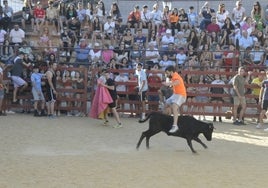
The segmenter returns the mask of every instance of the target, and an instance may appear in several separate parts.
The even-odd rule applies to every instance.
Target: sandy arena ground
[[[254,124],[238,127],[228,123],[214,123],[216,128],[212,142],[206,141],[204,137],[199,136],[209,147],[205,150],[196,142],[192,143],[199,154],[192,154],[184,139],[173,137],[169,137],[162,133],[151,138],[151,150],[146,150],[144,141],[138,152],[135,147],[142,131],[147,129],[149,123],[139,124],[136,119],[123,118],[124,128],[117,129],[101,125],[101,121],[88,118],[62,117],[52,120],[45,118],[34,118],[30,115],[17,114],[0,117],[0,188],[165,188],[189,188],[193,187],[202,188],[216,188],[220,187],[229,188],[245,187],[250,188],[263,188],[268,186],[268,133],[261,130],[256,130]],[[116,122],[113,118],[109,122]]]

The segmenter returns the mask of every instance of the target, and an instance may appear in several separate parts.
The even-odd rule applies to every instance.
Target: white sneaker
[[[262,124],[258,123],[256,127],[257,129],[261,129],[262,128]]]
[[[121,123],[118,124],[113,126],[113,128],[122,128],[123,127]]]
[[[177,125],[173,125],[171,129],[170,128],[169,133],[176,133],[174,132],[178,131],[178,126]]]
[[[70,53],[68,51],[67,54],[68,58],[70,55]]]
[[[263,130],[267,132],[268,132],[268,128],[267,128],[265,129]]]
[[[64,52],[66,51],[62,52],[61,56],[66,56],[66,52]]]

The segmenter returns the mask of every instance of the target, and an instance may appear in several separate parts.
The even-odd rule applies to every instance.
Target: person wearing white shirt
[[[242,6],[242,2],[239,0],[237,1],[236,2],[236,7],[233,9],[232,14],[232,18],[233,24],[238,23],[240,23],[241,26],[241,22],[242,23],[245,16],[246,16],[245,12],[245,8],[243,7]]]
[[[10,41],[10,45],[14,45],[16,44],[21,45],[21,44],[25,38],[25,32],[21,29],[20,29],[18,24],[15,24],[13,29],[11,30],[9,35],[11,43]]]
[[[254,39],[255,40],[252,36],[249,36],[247,31],[245,29],[243,32],[242,30],[242,35],[240,39],[239,40],[239,44],[240,48],[245,49],[248,47],[253,47],[254,43]]]
[[[151,30],[152,28],[152,15],[150,11],[149,12],[148,7],[149,6],[145,5],[144,4],[143,9],[141,12],[141,16],[142,26],[148,28],[148,30]]]
[[[151,11],[152,21],[152,28],[155,28],[156,25],[156,31],[158,34],[159,27],[162,22],[162,13],[160,9],[159,11],[159,6],[157,3],[153,5],[153,10]]]
[[[160,56],[158,49],[154,47],[154,43],[152,42],[151,41],[148,45],[148,47],[145,53],[146,65],[147,63],[148,67],[153,67],[153,65],[158,63],[158,60]]]
[[[173,36],[171,35],[171,31],[172,30],[168,29],[166,30],[166,34],[163,35],[160,43],[161,49],[161,50],[165,51],[163,50],[167,50],[169,42],[170,43],[174,43],[174,39],[175,40]]]
[[[115,23],[116,22],[112,21],[112,17],[111,16],[107,16],[107,20],[105,24],[104,23],[104,28],[105,38],[107,38],[111,40],[111,45],[115,44],[114,43],[114,35],[115,27]]]

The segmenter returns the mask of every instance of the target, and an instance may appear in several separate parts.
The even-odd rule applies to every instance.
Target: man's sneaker
[[[239,121],[239,125],[247,125],[243,122],[245,121]]]
[[[67,54],[68,58],[70,55],[70,53],[68,51]]]
[[[262,124],[258,123],[256,127],[257,129],[261,129],[262,128]]]
[[[268,132],[268,128],[267,128],[265,129],[263,130],[267,132]]]
[[[35,110],[34,115],[34,117],[40,117],[40,115],[37,110]]]
[[[241,125],[239,121],[237,120],[232,123],[235,125]]]
[[[113,126],[113,128],[122,128],[123,127],[121,123],[118,124]]]
[[[177,125],[173,125],[171,129],[170,128],[169,133],[176,133],[174,132],[178,131],[178,126]]]
[[[110,121],[106,120],[103,122],[103,125],[107,126],[109,122]]]

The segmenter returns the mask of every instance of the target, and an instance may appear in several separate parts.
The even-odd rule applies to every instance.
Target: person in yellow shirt
[[[163,85],[165,85],[173,88],[173,93],[171,97],[166,100],[166,103],[167,107],[171,107],[173,115],[173,125],[169,132],[171,133],[175,133],[179,129],[177,125],[178,121],[178,111],[180,106],[185,102],[187,97],[185,85],[183,80],[181,76],[175,71],[175,67],[173,66],[168,66],[165,70],[166,75],[170,78],[170,82],[163,82]]]

